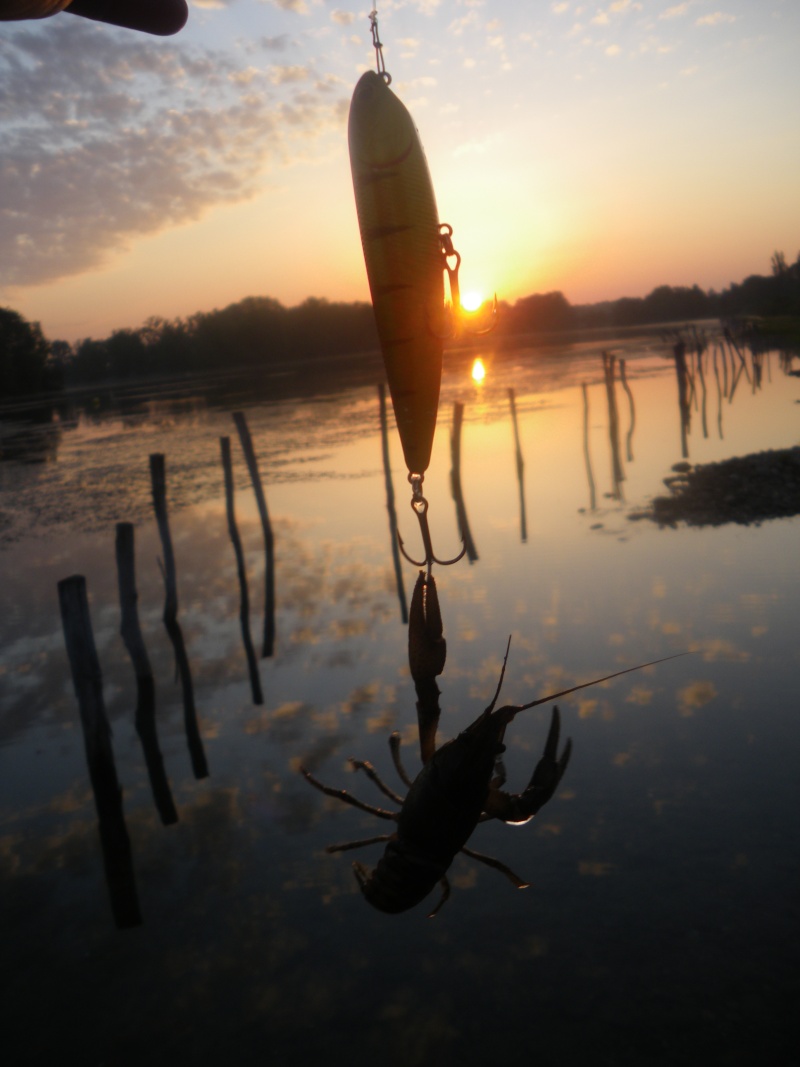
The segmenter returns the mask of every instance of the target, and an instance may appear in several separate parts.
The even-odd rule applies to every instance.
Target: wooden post
[[[593,475],[589,443],[589,407],[588,392],[586,382],[582,383],[583,407],[583,444],[584,456],[590,493],[590,511],[596,510],[596,489]]]
[[[137,606],[138,596],[136,588],[134,545],[134,528],[132,523],[118,523],[116,527],[116,556],[121,613],[121,636],[133,663],[136,678],[137,694],[135,724],[142,746],[155,803],[163,825],[169,825],[178,821],[178,815],[173,800],[160,749],[155,718],[155,684],[146,648],[139,623]]]
[[[234,504],[234,488],[230,441],[230,437],[224,436],[220,439],[224,477],[228,526],[235,553],[240,590],[240,621],[250,678],[253,702],[256,706],[264,704],[257,661],[254,650],[249,626],[249,600],[244,556],[235,517]]]
[[[163,621],[174,650],[183,693],[185,730],[194,774],[197,779],[206,777],[209,773],[199,729],[194,699],[192,677],[181,629],[177,619],[178,604],[176,570],[167,513],[165,463],[164,454],[151,454],[149,458],[154,506],[164,557],[162,572],[164,577],[166,591]]]
[[[386,386],[380,382],[378,386],[383,465],[385,478],[386,504],[389,521],[393,563],[402,623],[407,624],[409,620],[409,616],[405,590],[403,579],[398,536],[398,526],[389,451],[387,406],[386,399]]]
[[[466,548],[466,554],[471,564],[479,559],[478,555],[468,522],[461,481],[460,463],[461,457],[460,447],[464,408],[463,402],[454,402],[453,423],[451,434],[451,492],[456,505],[457,519],[462,539]]]
[[[621,501],[623,497],[622,485],[625,475],[620,456],[619,433],[619,421],[615,390],[615,356],[603,351],[602,358],[604,371],[609,417],[609,439],[611,452],[613,493],[614,498]]]
[[[257,461],[249,429],[243,412],[234,412],[233,417],[240,439],[255,495],[263,530],[265,554],[265,605],[262,656],[266,658],[273,656],[275,640],[275,587],[274,538]]]
[[[111,731],[104,707],[101,670],[91,625],[85,578],[79,574],[58,582],[58,591],[65,642],[79,708],[88,766],[97,812],[106,879],[116,924],[120,929],[136,926],[142,923],[135,880],[130,842],[123,813],[122,792],[118,781],[111,743]]]
[[[514,437],[515,445],[515,458],[520,504],[521,542],[527,543],[527,528],[524,486],[524,459],[522,454],[518,422],[514,387],[509,387],[508,392]]]
[[[690,429],[691,411],[689,397],[689,382],[686,361],[686,344],[680,337],[674,346],[673,351],[677,377],[680,420],[682,458],[687,459],[689,454],[688,439]]]
[[[628,462],[633,462],[634,458],[632,444],[635,427],[635,404],[633,394],[627,380],[626,369],[626,360],[622,357],[619,361],[620,375],[621,382],[628,398],[629,404],[629,413],[630,417],[629,426],[626,437],[626,454]]]

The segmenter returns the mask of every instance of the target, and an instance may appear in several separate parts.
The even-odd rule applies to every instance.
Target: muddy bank
[[[720,525],[728,523],[749,524],[800,514],[800,446],[787,449],[762,452],[714,463],[692,466],[688,463],[678,463],[672,468],[675,473],[664,480],[671,495],[656,497],[648,508],[632,512],[628,517],[633,520],[649,519],[663,526],[676,526],[680,522],[695,526]]]

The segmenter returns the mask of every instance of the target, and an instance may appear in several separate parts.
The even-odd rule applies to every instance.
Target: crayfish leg
[[[460,851],[467,856],[499,871],[517,888],[522,889],[530,887],[530,883],[523,880],[517,875],[505,864],[501,861],[495,858],[464,847]]]
[[[385,784],[372,764],[368,761],[357,760],[352,758],[349,761],[354,770],[363,770],[370,780],[379,788],[382,793],[398,805],[402,806],[404,799],[392,790],[389,786]]]
[[[330,854],[343,851],[351,850],[371,845],[377,843],[386,842],[392,839],[396,835],[392,834],[384,834],[369,838],[327,846],[325,851]]]
[[[308,782],[320,791],[327,795],[381,818],[394,821],[398,820],[398,813],[375,807],[359,800],[351,794],[344,790],[326,786],[318,780],[301,766],[300,770]]]
[[[439,901],[432,911],[428,914],[428,918],[434,918],[449,898],[451,893],[450,884],[446,876],[445,876],[439,881],[442,888],[442,895]]]
[[[411,787],[412,781],[405,768],[402,762],[400,754],[401,736],[396,730],[391,735],[389,741],[391,755],[396,770],[401,780],[407,787]]]

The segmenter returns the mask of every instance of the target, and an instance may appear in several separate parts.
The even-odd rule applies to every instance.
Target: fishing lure
[[[368,70],[357,83],[350,108],[348,139],[358,220],[377,329],[405,460],[409,471],[423,476],[429,464],[437,416],[442,365],[444,321],[444,277],[437,210],[433,187],[418,132],[409,113],[381,75]]]
[[[444,272],[448,274],[453,313],[457,313],[459,256],[452,244],[452,227],[439,221],[433,186],[421,141],[409,111],[390,88],[391,77],[385,69],[375,10],[370,17],[378,70],[364,73],[354,89],[348,121],[348,143],[359,228],[378,335],[398,429],[412,487],[412,505],[420,523],[426,555],[423,563],[439,562],[433,552],[427,522],[427,502],[422,494],[422,481],[429,464],[436,425],[442,368],[443,342],[452,332],[452,317],[445,305]]]

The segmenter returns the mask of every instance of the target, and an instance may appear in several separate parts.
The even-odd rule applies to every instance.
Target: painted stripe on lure
[[[349,150],[360,233],[378,333],[403,452],[410,473],[424,474],[429,464],[437,416],[445,325],[443,263],[435,196],[421,142],[409,112],[380,75],[369,70],[359,80],[352,96],[348,129]]]

